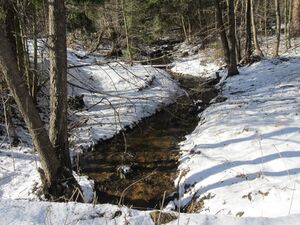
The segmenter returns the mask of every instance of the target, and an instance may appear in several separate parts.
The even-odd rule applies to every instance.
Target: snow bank
[[[102,205],[97,205],[74,203],[59,203],[39,202],[7,200],[2,200],[0,203],[0,224],[9,224],[13,225],[17,224],[36,225],[68,224],[85,225],[107,224],[108,225],[124,224],[137,225],[153,225],[155,224],[152,219],[149,212],[138,211],[124,207],[120,207],[106,204]],[[269,224],[276,225],[299,225],[300,216],[296,215],[287,217],[271,218],[250,218],[237,218],[226,216],[213,216],[194,214],[183,214],[171,213],[175,215],[174,220],[168,223],[170,225],[184,224],[195,225],[251,225],[265,225]]]
[[[202,50],[201,45],[195,46],[186,43],[182,43],[175,47],[176,50],[174,54],[175,59],[171,66],[171,71],[175,73],[187,75],[197,76],[207,78],[215,77],[215,72],[219,70],[219,69],[223,64],[222,60],[220,56],[215,53],[218,52],[214,49],[208,49]]]
[[[120,62],[108,63],[101,57],[97,56],[85,56],[83,52],[68,49],[68,63],[70,67],[68,76],[69,88],[69,96],[79,96],[83,95],[84,108],[76,111],[69,111],[72,120],[70,124],[71,134],[70,138],[72,150],[80,150],[85,149],[91,146],[101,139],[105,139],[110,138],[126,127],[132,127],[140,120],[145,117],[150,116],[158,110],[164,105],[174,102],[178,96],[182,93],[176,82],[172,80],[167,73],[149,66],[135,65],[131,67]],[[39,160],[37,155],[33,150],[30,138],[25,129],[21,128],[19,133],[21,134],[23,143],[17,148],[9,147],[5,140],[0,147],[0,199],[22,199],[39,200],[37,189],[41,184],[40,177],[37,171],[39,164]],[[82,188],[86,202],[91,202],[93,195],[93,182],[84,176],[79,176],[75,176]],[[42,42],[38,43],[41,50],[43,46]],[[47,55],[46,49],[40,51]]]
[[[71,139],[77,147],[84,148],[88,147],[100,140],[104,140],[112,137],[122,129],[133,126],[143,118],[152,115],[164,105],[174,102],[182,92],[175,81],[173,81],[165,71],[148,66],[139,65],[129,66],[121,62],[107,63],[98,62],[95,57],[93,64],[89,66],[77,67],[69,70],[69,94],[72,96],[84,96],[85,109],[79,110],[75,113],[80,126],[73,130]],[[72,52],[69,52],[69,60],[70,64],[79,65],[85,65],[93,61],[88,57],[81,59],[77,58]]]
[[[241,69],[241,74],[227,79],[222,94],[229,99],[224,102],[213,105],[203,112],[201,121],[198,126],[181,145],[182,154],[180,168],[181,174],[175,183],[179,183],[180,195],[180,205],[185,206],[194,199],[200,200],[199,205],[204,204],[194,210],[206,214],[245,216],[253,216],[258,217],[262,216],[275,217],[300,213],[300,195],[298,174],[300,173],[300,90],[300,57],[292,57],[272,59],[262,61]],[[174,203],[179,204],[179,200]]]
[[[217,64],[212,62],[208,62],[202,59],[206,59],[205,56],[195,55],[194,56],[190,56],[179,60],[174,62],[171,71],[175,73],[183,74],[188,75],[199,76],[204,78],[208,78],[215,74],[216,71],[220,68]]]

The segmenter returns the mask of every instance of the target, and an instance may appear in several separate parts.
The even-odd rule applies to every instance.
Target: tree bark
[[[255,52],[258,56],[263,57],[263,53],[261,49],[260,48],[258,41],[257,34],[257,30],[255,17],[254,12],[254,5],[253,0],[250,0],[251,8],[251,18],[252,28],[253,36],[253,40],[255,51]]]
[[[11,96],[7,95],[7,99],[5,101],[3,98],[3,106],[4,112],[5,124],[9,141],[10,145],[16,147],[19,143],[19,139],[15,129],[15,127],[12,120],[13,116],[12,113],[12,109],[11,105],[13,101]]]
[[[45,128],[40,118],[32,97],[30,95],[25,81],[20,71],[18,70],[16,58],[13,53],[11,44],[5,35],[5,30],[0,24],[0,69],[11,93],[25,122],[31,136],[33,144],[39,156],[42,169],[39,169],[43,185],[43,190],[46,197],[53,200],[64,201],[70,201],[74,200],[79,201],[83,201],[81,196],[83,195],[75,194],[80,192],[80,188],[71,171],[62,164],[56,155],[55,150],[50,141],[47,130]]]
[[[236,39],[236,49],[237,61],[240,62],[242,58],[241,47],[241,37],[240,37],[238,29],[236,29],[236,35],[235,33]],[[236,15],[237,15],[237,13],[240,8],[239,4],[240,0],[236,1],[235,10],[234,8],[235,12],[235,16]],[[235,17],[235,26],[236,28],[238,24],[238,20],[237,16],[236,16]],[[241,22],[240,22],[241,24],[243,23]]]
[[[268,13],[268,0],[264,0],[264,32],[266,45],[267,49],[269,48],[268,41],[268,17],[267,19]]]
[[[275,46],[274,55],[275,57],[279,55],[280,40],[281,34],[281,22],[280,11],[280,7],[279,0],[275,0],[276,17],[276,42]]]
[[[288,48],[291,48],[291,34],[292,22],[293,6],[293,1],[295,0],[290,0],[289,3],[289,11],[288,26]]]
[[[32,138],[33,143],[40,157],[41,164],[46,178],[47,182],[51,183],[56,180],[59,167],[59,162],[55,154],[54,150],[48,137],[47,132],[43,125],[41,121],[37,110],[33,102],[32,98],[29,94],[26,84],[23,79],[22,75],[18,69],[16,59],[13,53],[10,43],[4,34],[5,34],[3,27],[0,26],[0,67],[2,71],[7,84],[24,119]]]
[[[292,9],[293,7],[292,14],[292,32],[293,36],[299,36],[300,34],[300,0],[293,0],[293,4],[291,5],[293,5]]]
[[[223,47],[225,63],[228,65],[229,65],[230,61],[230,54],[228,42],[226,33],[224,23],[223,24],[222,11],[219,2],[219,0],[214,0],[215,7],[216,11],[217,28],[221,39],[222,47]]]
[[[32,3],[33,9],[33,35],[34,33],[33,42],[33,53],[34,51],[33,58],[33,63],[32,80],[31,95],[33,98],[34,102],[36,102],[37,95],[38,77],[38,43],[37,18],[37,0],[34,0],[33,5]]]
[[[133,59],[131,46],[129,38],[129,30],[127,20],[127,18],[125,4],[125,0],[121,0],[121,5],[123,20],[124,24],[125,34],[126,42],[127,52],[129,59],[129,60],[131,64]]]
[[[228,10],[229,28],[229,35],[228,33],[229,46],[230,62],[228,66],[228,75],[231,76],[239,74],[239,72],[237,68],[236,53],[236,36],[235,19],[234,4],[234,0],[229,0],[228,5]]]
[[[66,13],[64,0],[48,0],[49,8],[49,45],[50,67],[50,125],[49,134],[50,140],[56,151],[57,156],[61,163],[63,165],[71,170],[71,162],[69,152],[67,122],[67,63],[66,40],[66,19],[65,17]]]
[[[289,47],[288,42],[288,13],[289,15],[288,8],[289,8],[288,5],[288,0],[285,0],[284,5],[284,28],[285,42],[285,46],[287,51]]]
[[[246,0],[246,10],[245,14],[246,20],[246,37],[245,60],[243,60],[247,63],[249,62],[252,54],[252,43],[251,26],[251,0]]]

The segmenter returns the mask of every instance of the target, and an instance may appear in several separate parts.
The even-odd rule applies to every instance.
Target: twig
[[[159,214],[157,221],[157,224],[160,225],[160,221],[161,215],[163,208],[166,194],[166,191],[164,191],[163,200],[162,198],[162,203]]]
[[[154,170],[149,174],[147,176],[143,177],[136,181],[131,184],[122,191],[118,205],[121,206],[122,203],[124,199],[125,194],[130,187],[131,189],[131,187],[145,179],[146,179],[153,175],[156,170],[156,169]]]

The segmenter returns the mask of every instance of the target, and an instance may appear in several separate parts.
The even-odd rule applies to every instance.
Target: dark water
[[[198,119],[191,103],[187,98],[181,98],[180,102],[168,107],[154,116],[145,120],[132,130],[126,133],[126,152],[125,149],[125,143],[123,134],[117,136],[111,140],[107,141],[96,146],[96,150],[85,154],[80,163],[82,172],[96,181],[98,198],[99,203],[119,203],[121,197],[124,197],[123,204],[130,205],[136,207],[153,208],[158,207],[166,190],[166,198],[170,194],[175,191],[173,182],[176,175],[177,165],[179,154],[178,142],[183,140],[185,135],[191,132],[197,124]],[[122,166],[129,167],[129,171],[123,171]],[[127,187],[127,191],[123,192]]]
[[[150,209],[159,208],[165,195],[165,204],[171,199],[170,195],[176,192],[175,187],[174,180],[177,174],[179,151],[178,143],[184,139],[185,135],[191,133],[195,128],[198,122],[198,113],[196,107],[190,98],[185,96],[178,99],[177,103],[167,107],[162,111],[151,117],[146,119],[131,131],[127,131],[126,134],[120,134],[110,140],[100,143],[96,146],[96,150],[84,154],[81,158],[80,162],[81,172],[95,180],[97,191],[98,203],[104,203],[123,204],[132,206],[136,208]],[[124,172],[124,167],[129,170]]]

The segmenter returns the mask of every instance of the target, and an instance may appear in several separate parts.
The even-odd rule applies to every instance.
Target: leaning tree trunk
[[[19,109],[24,119],[32,138],[33,143],[40,157],[41,164],[46,178],[49,183],[55,181],[59,167],[59,162],[57,159],[53,148],[48,137],[48,135],[40,119],[38,112],[28,91],[27,86],[22,77],[22,75],[18,69],[16,59],[12,51],[11,45],[5,35],[4,29],[0,26],[0,67],[3,73],[3,75]]]
[[[214,0],[214,1],[216,12],[217,27],[221,40],[222,45],[223,47],[225,62],[228,66],[230,62],[230,54],[228,42],[227,37],[223,20],[222,15],[222,11],[219,2],[219,0]]]
[[[250,6],[251,10],[251,21],[253,36],[253,40],[255,51],[255,52],[258,56],[263,57],[263,53],[261,49],[260,48],[258,41],[257,34],[257,30],[255,17],[254,12],[254,5],[253,0],[250,1],[251,7]]]
[[[275,46],[274,55],[275,57],[279,55],[280,40],[281,34],[281,20],[279,0],[275,0],[276,17],[276,42]]]
[[[56,151],[58,157],[62,164],[71,170],[71,162],[69,152],[67,125],[67,64],[66,41],[66,13],[64,0],[49,0],[49,39],[50,73],[50,127],[49,134],[50,140]]]
[[[229,27],[229,32],[228,37],[229,43],[230,49],[229,47],[230,57],[230,62],[228,66],[228,75],[231,76],[239,74],[239,72],[237,68],[236,53],[236,34],[235,21],[234,4],[234,0],[229,0],[228,5],[228,9]]]
[[[73,193],[79,193],[80,189],[70,170],[64,167],[58,159],[55,153],[55,151],[51,143],[46,129],[45,129],[33,100],[29,93],[26,83],[23,78],[21,72],[18,70],[16,58],[13,53],[11,44],[5,35],[5,30],[0,24],[0,69],[11,93],[14,99],[30,133],[32,138],[33,144],[39,156],[42,169],[40,169],[43,185],[44,193],[46,197],[54,200],[82,200],[81,195],[76,199],[79,196]]]

